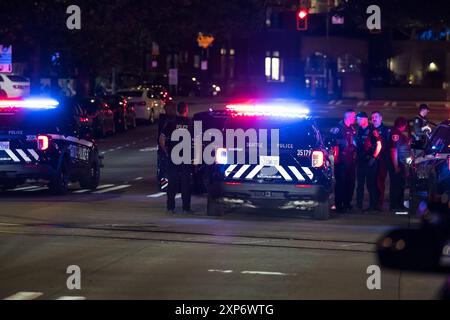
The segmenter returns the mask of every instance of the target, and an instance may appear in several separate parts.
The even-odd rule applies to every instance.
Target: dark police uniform
[[[394,128],[391,135],[391,142],[390,144],[391,148],[396,148],[398,153],[398,162],[400,170],[399,173],[395,172],[395,168],[392,168],[392,180],[390,184],[390,204],[391,210],[400,209],[404,208],[404,192],[406,180],[408,174],[407,167],[407,159],[412,156],[411,143],[411,139],[404,134],[400,131],[398,129]]]
[[[191,184],[192,164],[183,164],[177,165],[173,163],[171,155],[173,147],[179,142],[172,142],[171,137],[174,131],[178,129],[182,129],[189,130],[191,133],[192,127],[191,122],[189,118],[178,116],[169,120],[168,120],[161,132],[166,138],[166,148],[168,151],[168,178],[167,201],[167,209],[171,211],[175,210],[175,198],[181,184],[181,190],[183,206],[183,211],[191,211]]]
[[[353,126],[347,127],[342,120],[337,127],[331,129],[331,133],[334,138],[334,144],[338,149],[335,160],[335,201],[336,208],[337,212],[351,209],[351,203],[355,187],[356,161],[356,152],[355,139],[356,131]]]
[[[391,163],[390,158],[390,147],[391,129],[387,127],[383,124],[382,124],[377,128],[372,127],[372,130],[376,130],[381,138],[382,148],[380,153],[373,168],[376,172],[376,182],[378,199],[377,204],[375,208],[382,211],[384,204],[385,188],[385,184],[387,175],[390,170]]]
[[[419,149],[424,149],[426,144],[428,140],[428,136],[431,132],[432,131],[426,129],[427,125],[429,127],[432,123],[426,118],[425,118],[420,115],[418,115],[411,121],[412,123],[412,127],[411,134],[413,138],[413,147]]]
[[[372,130],[369,125],[365,128],[359,128],[355,138],[357,154],[357,207],[362,209],[364,196],[364,188],[366,184],[369,194],[369,205],[371,209],[376,209],[378,204],[378,192],[376,184],[377,167],[376,169],[377,161],[373,156],[375,152],[378,140],[381,143],[381,138],[377,130]]]

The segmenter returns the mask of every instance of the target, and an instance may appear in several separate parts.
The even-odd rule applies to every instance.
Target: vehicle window
[[[450,128],[441,126],[437,130],[434,134],[429,144],[427,149],[427,153],[441,152],[442,153],[450,153]]]
[[[28,82],[28,79],[25,78],[20,76],[11,75],[7,75],[8,78],[13,82]]]
[[[119,91],[121,92],[117,92],[121,95],[127,97],[142,97],[143,93],[142,91]]]
[[[320,133],[313,127],[309,121],[282,119],[267,118],[263,117],[259,118],[251,117],[241,117],[243,118],[229,119],[225,125],[225,129],[241,129],[245,130],[252,129],[265,129],[269,130],[274,129],[279,129],[280,143],[293,144],[297,146],[314,147],[320,144]]]
[[[30,130],[34,132],[59,132],[67,123],[67,118],[62,110],[26,110],[6,111],[7,110],[0,112],[0,131],[15,130]]]

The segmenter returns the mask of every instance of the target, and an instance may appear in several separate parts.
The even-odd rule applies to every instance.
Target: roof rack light
[[[53,99],[45,98],[29,98],[31,99],[17,100],[0,100],[0,108],[8,108],[15,109],[13,108],[35,109],[54,109],[58,107],[59,103],[59,102]]]
[[[304,105],[293,103],[245,103],[243,104],[231,104],[226,106],[226,109],[236,116],[268,116],[277,117],[300,118],[304,118],[308,116],[310,112]]]

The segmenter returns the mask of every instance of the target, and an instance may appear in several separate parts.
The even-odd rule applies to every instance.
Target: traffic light
[[[304,31],[308,29],[308,10],[306,9],[300,9],[297,13],[297,30],[302,31]]]

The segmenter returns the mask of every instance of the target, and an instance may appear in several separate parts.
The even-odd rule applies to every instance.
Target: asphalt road
[[[437,291],[444,281],[444,277],[396,272],[382,269],[382,290],[367,290],[368,267],[377,263],[374,253],[375,241],[386,231],[397,226],[408,226],[409,218],[385,213],[378,216],[365,216],[354,214],[335,217],[328,221],[315,221],[300,214],[273,212],[234,212],[219,218],[206,216],[206,199],[202,196],[193,197],[193,215],[168,215],[165,211],[165,196],[157,190],[155,179],[156,167],[156,127],[142,126],[134,130],[98,141],[105,158],[101,185],[96,192],[79,189],[78,185],[73,185],[69,195],[61,197],[50,196],[47,189],[39,186],[26,186],[0,193],[0,299],[293,299],[435,299]],[[389,123],[398,115],[412,117],[416,110],[415,105],[410,107],[396,107],[369,106],[361,108],[368,112],[381,109]],[[339,116],[349,105],[326,105],[310,105],[316,115]],[[66,283],[69,276],[66,271],[72,264],[81,268],[81,290],[68,290]],[[221,104],[196,100],[191,105],[191,113]],[[443,106],[441,110],[433,110],[432,116],[436,121],[446,119],[450,111]]]

